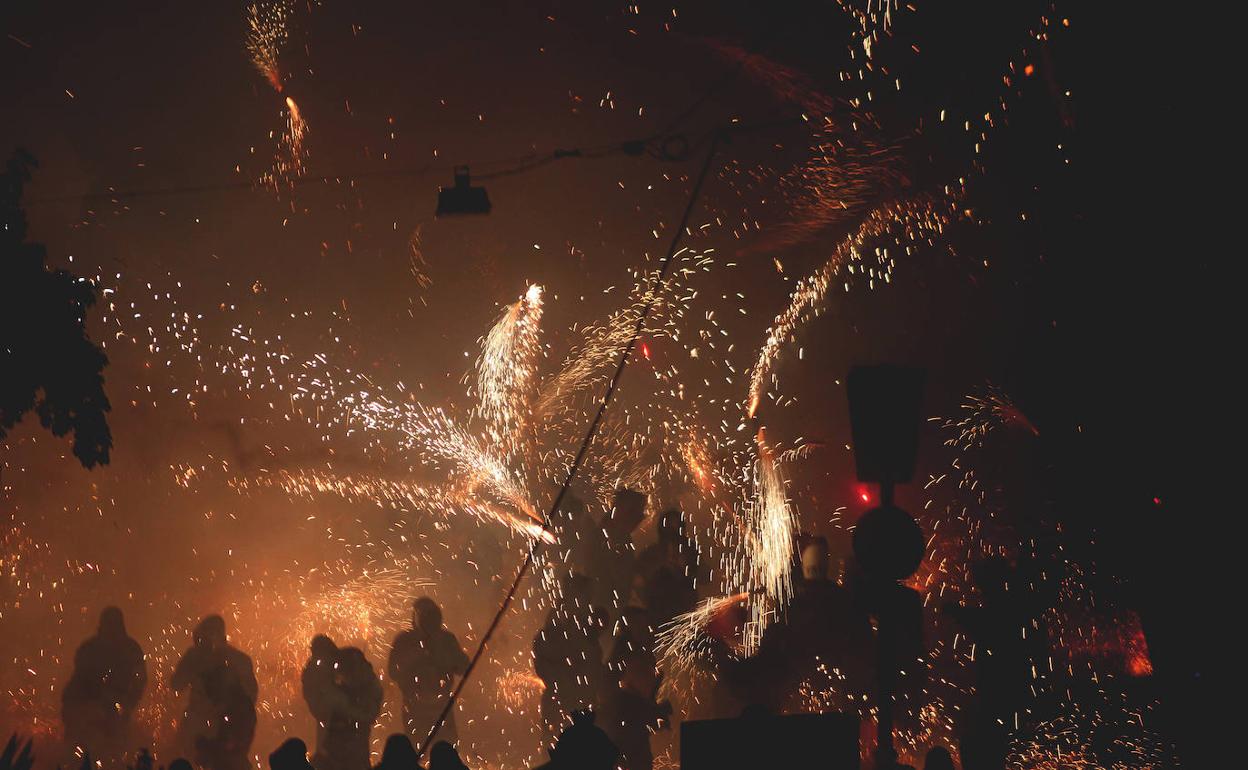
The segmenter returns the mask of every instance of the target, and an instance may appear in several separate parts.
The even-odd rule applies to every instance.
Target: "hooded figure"
[[[571,715],[571,724],[567,726],[559,737],[554,747],[549,750],[551,761],[534,770],[614,770],[620,752],[603,730],[595,725],[595,714],[588,710],[578,710]]]
[[[75,654],[73,674],[64,689],[62,714],[68,743],[90,752],[94,758],[104,760],[119,758],[132,748],[129,736],[132,715],[146,686],[147,676],[143,652],[136,641],[127,635],[121,610],[110,606],[101,612],[97,633],[82,644]]]
[[[422,597],[414,603],[413,628],[396,636],[388,662],[388,673],[398,686],[403,696],[403,717],[408,733],[418,742],[423,742],[429,730],[442,712],[456,676],[463,675],[470,661],[452,632],[444,628],[441,610],[430,597]],[[452,743],[458,738],[453,711],[448,715],[439,735]]]
[[[316,745],[318,752],[324,747],[326,727],[333,714],[336,705],[338,693],[333,682],[338,663],[339,649],[329,637],[319,633],[311,642],[311,654],[301,674],[302,694],[316,722]]]
[[[307,745],[299,738],[290,738],[281,744],[268,758],[270,770],[313,770],[307,758]]]
[[[430,754],[429,770],[469,770],[463,762],[455,748],[449,743],[445,741],[439,741],[433,745]]]
[[[419,757],[409,737],[403,733],[395,733],[388,737],[384,746],[380,763],[374,767],[374,770],[420,770]]]
[[[247,755],[254,735],[256,719],[255,702],[258,691],[251,658],[227,643],[224,620],[214,614],[203,619],[194,632],[194,642],[179,661],[170,683],[176,693],[189,692],[178,733],[179,749],[194,758],[196,764],[212,770],[244,770],[249,764]]]
[[[382,685],[373,668],[358,648],[345,648],[338,651],[332,670],[332,677],[325,698],[325,719],[317,721],[324,727],[318,727],[318,745],[312,763],[318,770],[369,770],[369,738],[372,727],[380,713],[383,697]]]

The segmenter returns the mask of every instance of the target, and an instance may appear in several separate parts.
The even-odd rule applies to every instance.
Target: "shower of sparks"
[[[766,442],[765,433],[761,428],[757,436],[758,456],[755,478],[756,499],[747,512],[748,530],[745,540],[746,552],[738,567],[746,576],[745,584],[752,595],[762,594],[750,603],[751,618],[747,628],[745,648],[750,651],[755,650],[767,626],[776,615],[783,612],[792,595],[792,557],[796,540],[796,517],[788,500],[785,482],[774,454]]]
[[[275,2],[259,3],[248,6],[245,16],[247,31],[245,44],[253,65],[278,95],[284,95],[285,128],[277,140],[277,149],[272,168],[262,176],[262,182],[276,190],[283,181],[287,185],[305,172],[306,150],[304,140],[309,128],[296,102],[285,90],[284,79],[280,59],[290,39],[289,22],[294,9],[291,0],[279,0]]]
[[[275,91],[279,93],[283,91],[282,76],[279,64],[279,58],[289,39],[287,23],[290,12],[289,2],[272,2],[248,6],[246,13],[247,32],[246,46],[254,67],[265,77]]]
[[[534,708],[545,689],[543,681],[531,671],[521,670],[508,670],[498,677],[496,684],[496,692],[499,699],[506,707],[515,710],[530,709]]]
[[[989,382],[981,393],[968,393],[962,406],[963,414],[959,419],[944,421],[943,428],[957,431],[957,435],[946,440],[946,444],[965,450],[982,445],[989,433],[997,427],[1015,425],[1028,431],[1035,436],[1039,436],[1039,431],[1004,392]]]
[[[713,622],[723,619],[735,609],[747,606],[750,598],[746,592],[733,595],[709,598],[704,600],[694,609],[675,618],[661,628],[656,636],[655,650],[663,669],[668,675],[665,686],[673,686],[680,678],[714,666],[717,643],[728,642],[728,649],[743,657],[748,655],[743,645],[733,644],[733,640],[717,640],[710,635],[709,630]]]
[[[501,447],[505,456],[510,459],[523,454],[523,437],[530,429],[532,395],[541,351],[539,334],[542,311],[542,288],[532,284],[522,299],[508,306],[486,337],[477,364],[478,405],[476,414],[486,422],[486,432],[492,443]]]
[[[775,318],[751,373],[747,411],[750,416],[755,415],[775,378],[774,371],[783,348],[792,342],[798,330],[824,309],[830,292],[838,284],[848,292],[853,281],[864,282],[872,290],[878,283],[889,283],[898,255],[909,255],[922,248],[933,245],[953,215],[953,201],[947,196],[943,198],[926,197],[882,205],[872,210],[858,227],[837,245],[832,255],[818,271],[800,281],[790,296],[788,307]]]

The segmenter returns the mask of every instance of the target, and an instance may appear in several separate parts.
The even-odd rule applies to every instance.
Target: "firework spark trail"
[[[381,477],[375,475],[343,474],[327,471],[281,471],[230,480],[230,486],[240,492],[263,488],[277,488],[288,494],[308,498],[327,494],[358,502],[368,502],[401,510],[438,514],[447,519],[462,513],[487,521],[499,523],[529,538],[539,538],[548,543],[554,541],[553,536],[541,526],[540,522],[514,513],[508,508],[478,499],[452,487],[423,485],[415,482]]]
[[[545,688],[544,682],[533,672],[521,669],[514,669],[503,672],[496,680],[495,692],[500,701],[508,708],[514,710],[531,709],[535,708]]]
[[[304,173],[304,162],[306,155],[304,141],[308,128],[297,105],[292,97],[286,96],[285,101],[287,112],[287,131],[280,140],[280,149],[279,158],[276,162],[278,171],[286,176],[298,176]]]
[[[487,448],[482,439],[448,416],[442,409],[421,404],[399,405],[378,400],[371,400],[359,406],[358,414],[362,423],[372,430],[384,429],[397,430],[404,436],[407,449],[419,452],[433,465],[449,463],[456,476],[456,485],[469,494],[487,493],[539,523],[542,519],[535,508],[524,481],[514,469],[508,466],[505,458]]]
[[[867,130],[877,122],[849,100],[835,99],[819,88],[809,76],[766,57],[730,45],[714,43],[713,48],[730,61],[737,63],[744,75],[767,90],[776,99],[800,107],[809,132],[806,158],[777,178],[778,191],[786,204],[782,221],[766,229],[761,242],[752,247],[752,251],[772,251],[811,241],[830,228],[844,228],[858,223],[878,201],[899,197],[904,178],[900,145],[881,138],[878,131]]]
[[[285,92],[280,59],[289,41],[289,20],[293,12],[293,3],[289,0],[279,0],[275,2],[257,3],[248,7],[245,16],[247,30],[245,45],[254,67],[266,80],[277,94],[284,95],[285,115],[285,129],[278,141],[278,147],[272,168],[262,177],[262,181],[276,188],[281,180],[289,181],[305,172],[306,151],[304,141],[309,128],[295,100]]]
[[[744,576],[743,585],[751,595],[750,620],[746,625],[745,646],[748,655],[756,650],[767,627],[777,615],[782,614],[792,596],[791,565],[796,538],[796,517],[787,497],[784,478],[772,450],[766,442],[764,429],[760,429],[756,437],[758,456],[754,478],[755,498],[747,510],[747,530],[743,543],[744,551],[739,553],[732,573]]]
[[[1014,770],[1151,770],[1181,766],[1172,747],[1154,731],[1147,728],[1144,716],[1152,708],[1132,709],[1122,703],[1106,703],[1103,708],[1085,709],[1074,707],[1068,713],[1015,734],[1012,739],[1006,765]],[[1096,736],[1113,735],[1111,741],[1096,740]]]
[[[963,416],[944,420],[941,427],[946,430],[956,431],[957,435],[946,440],[946,445],[955,447],[964,452],[974,447],[981,447],[988,434],[998,427],[1017,425],[1027,430],[1034,436],[1039,436],[1039,431],[1004,392],[992,383],[987,383],[982,392],[967,394],[961,407]]]
[[[760,429],[755,438],[754,452],[734,458],[739,464],[752,455],[749,474],[751,497],[746,503],[739,500],[746,492],[732,481],[732,476],[719,469],[704,444],[693,434],[681,443],[679,452],[696,484],[711,503],[713,510],[720,512],[713,533],[722,552],[722,589],[735,600],[739,597],[746,607],[748,617],[742,632],[740,654],[747,657],[756,652],[763,634],[774,619],[782,614],[792,596],[791,565],[797,530],[797,516],[788,499],[784,479],[777,456],[767,442],[764,429]],[[707,603],[669,627],[664,648],[670,656],[680,657],[686,641],[700,633],[699,624],[704,625],[717,609],[721,613],[726,605]],[[730,497],[726,499],[715,494],[726,481]]]
[[[250,5],[246,12],[247,33],[246,46],[254,66],[266,79],[277,93],[281,93],[283,89],[279,58],[289,39],[287,21],[290,11],[290,2],[273,2]]]
[[[511,461],[522,458],[530,417],[531,391],[537,378],[537,366],[541,353],[539,333],[542,313],[542,288],[534,283],[527,291],[524,297],[506,308],[498,321],[486,336],[477,363],[477,389],[478,403],[475,414],[486,422],[486,431],[493,442],[502,447],[506,460]]]
[[[666,333],[679,315],[685,288],[681,281],[699,269],[706,269],[712,262],[711,252],[701,253],[684,247],[673,256],[673,268],[667,281],[658,282],[658,269],[637,274],[626,306],[610,314],[604,323],[585,325],[580,331],[581,341],[569,352],[557,372],[542,383],[534,411],[544,417],[551,417],[569,409],[576,396],[603,380],[633,336],[644,308],[653,301],[651,312],[642,334],[659,335]]]
[[[773,322],[764,345],[751,372],[747,412],[752,417],[761,404],[782,348],[792,341],[798,329],[820,313],[836,280],[848,291],[852,279],[864,280],[872,290],[877,281],[890,282],[897,250],[909,254],[923,245],[931,245],[951,219],[951,201],[926,197],[886,204],[873,210],[858,227],[838,244],[832,255],[818,271],[800,281],[790,297],[789,305]]]
[[[660,628],[655,638],[655,652],[667,676],[663,684],[666,689],[676,686],[676,682],[696,675],[700,670],[712,668],[716,662],[714,652],[717,646],[707,630],[711,623],[731,611],[733,607],[744,606],[749,600],[749,594],[744,592],[727,596],[713,597],[704,600],[692,610],[676,617]]]

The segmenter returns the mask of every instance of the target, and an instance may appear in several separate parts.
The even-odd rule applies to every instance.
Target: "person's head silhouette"
[[[225,645],[226,641],[226,633],[224,619],[218,615],[210,615],[201,620],[194,633],[195,645],[215,649]]]
[[[577,710],[572,715],[572,724],[566,727],[549,753],[552,759],[552,764],[558,767],[579,770],[612,770],[619,755],[619,750],[602,729],[596,726],[594,713],[589,710]]]
[[[338,651],[338,649],[332,639],[326,635],[322,634],[317,634],[311,641],[310,649],[313,659],[322,664],[332,662]]]
[[[430,752],[430,770],[467,770],[456,750],[449,742],[441,741],[434,744]]]
[[[925,757],[924,770],[954,770],[954,765],[952,757],[948,749],[942,746],[936,746],[929,750]]]
[[[311,766],[307,758],[307,747],[304,741],[298,738],[290,738],[281,744],[274,752],[269,755],[269,763],[271,770],[309,770]]]
[[[101,613],[99,621],[98,632],[99,636],[109,638],[117,638],[124,637],[126,633],[123,614],[121,610],[114,606],[108,606]]]
[[[383,749],[380,766],[386,770],[417,770],[419,766],[419,757],[408,736],[401,733],[396,733],[389,736],[386,741]]]
[[[443,618],[441,610],[437,603],[432,598],[425,596],[414,601],[413,622],[414,627],[426,633],[431,633],[440,629],[443,624]]]
[[[810,539],[803,547],[801,551],[801,563],[803,578],[807,581],[813,582],[827,580],[830,560],[828,553],[828,540],[824,537],[818,536]]]

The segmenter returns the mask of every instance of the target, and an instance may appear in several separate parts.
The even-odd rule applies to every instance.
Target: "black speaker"
[[[858,478],[861,482],[880,483],[884,482],[905,483],[912,478],[916,464],[924,373],[921,369],[894,365],[854,366],[848,375],[847,390],[850,409],[851,430]]]
[[[767,768],[799,767],[805,770],[859,770],[859,721],[856,715],[837,713],[781,716],[745,716],[733,719],[686,721],[681,724],[680,741],[680,767],[684,770],[760,770]]]

